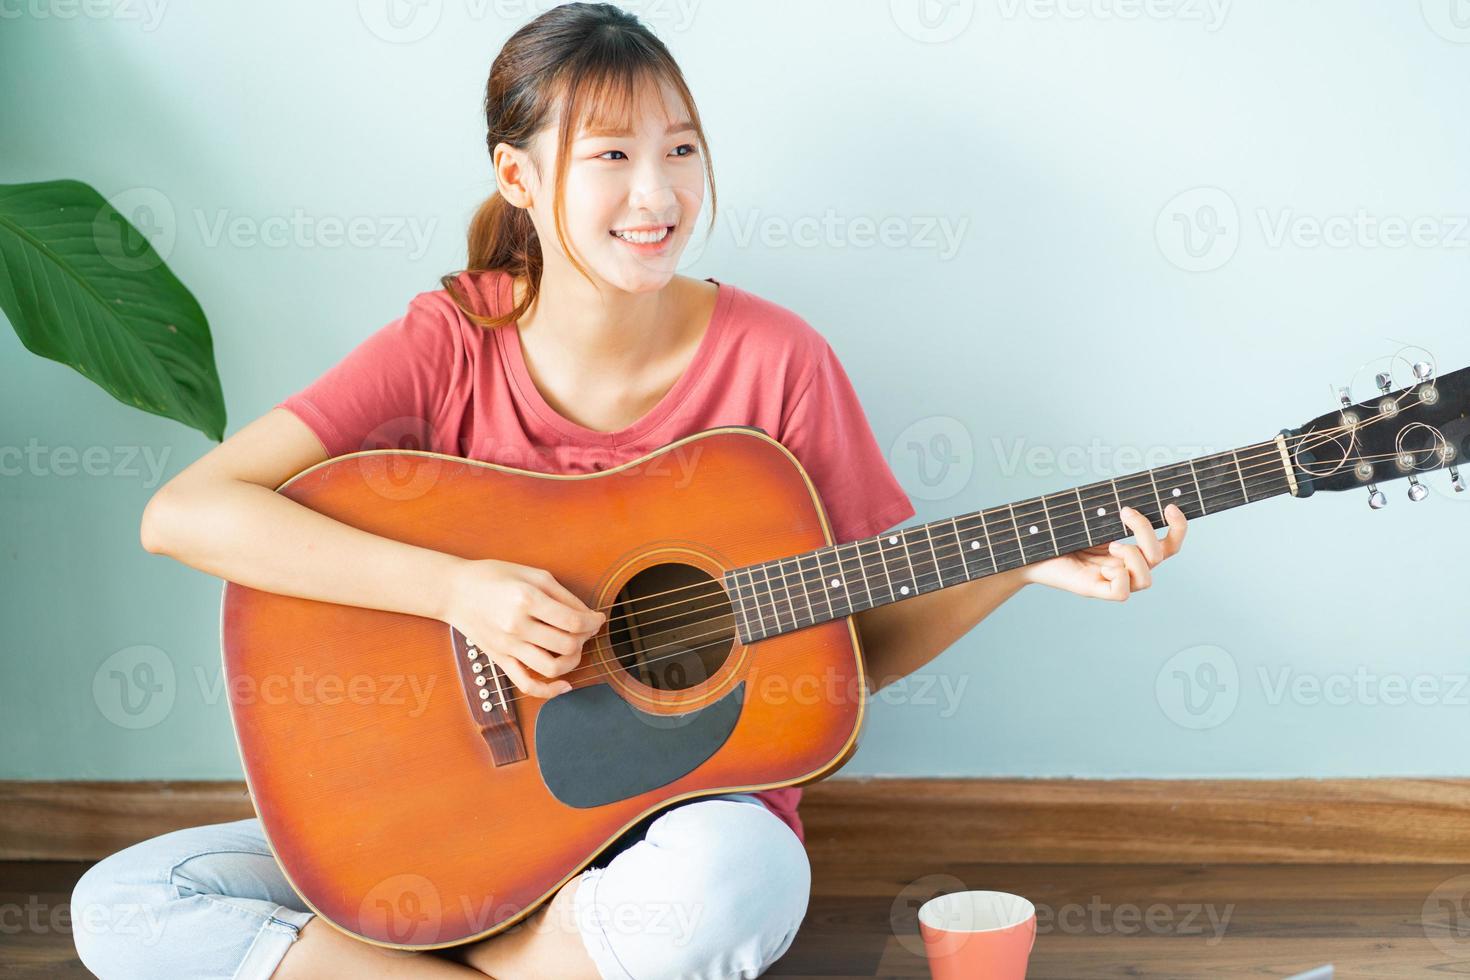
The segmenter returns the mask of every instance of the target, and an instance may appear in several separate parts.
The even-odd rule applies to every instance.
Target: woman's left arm
[[[1180,551],[1187,529],[1187,517],[1171,502],[1163,512],[1169,530],[1161,540],[1146,517],[1132,508],[1123,508],[1119,517],[1134,533],[1136,545],[1115,541],[1062,555],[955,586],[863,611],[853,617],[862,640],[869,692],[876,691],[926,665],[1027,584],[1038,583],[1093,598],[1123,601],[1133,592],[1148,588],[1152,583],[1152,568]]]

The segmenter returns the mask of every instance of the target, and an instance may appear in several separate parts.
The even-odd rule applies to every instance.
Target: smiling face
[[[572,251],[596,281],[630,293],[659,290],[671,280],[704,201],[705,169],[695,130],[674,88],[648,83],[630,101],[628,113],[592,113],[572,139],[567,157],[563,202],[564,230]],[[530,148],[537,166],[521,168],[520,175],[540,242],[547,274],[576,273],[557,235],[553,210],[559,119],[553,119],[535,138]]]

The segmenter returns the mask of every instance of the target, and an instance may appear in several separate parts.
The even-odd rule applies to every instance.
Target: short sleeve
[[[299,417],[318,437],[330,457],[367,449],[396,448],[432,449],[435,426],[452,384],[457,356],[456,326],[439,304],[427,300],[428,294],[419,294],[404,315],[377,330],[311,384],[277,404]]]
[[[849,378],[826,338],[821,338],[815,369],[785,414],[778,440],[796,456],[812,480],[827,513],[835,542],[841,543],[871,536],[915,515],[915,510],[882,453]]]

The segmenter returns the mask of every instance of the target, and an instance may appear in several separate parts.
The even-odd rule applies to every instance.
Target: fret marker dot
[[[1178,488],[1174,488],[1172,491],[1172,496],[1177,497],[1181,495],[1181,490]]]
[[[897,536],[889,536],[888,542],[891,544],[897,543]]]
[[[1106,512],[1105,508],[1099,507],[1096,512],[1097,516],[1102,517],[1100,516],[1105,516]]]
[[[1029,528],[1029,533],[1034,534],[1038,533],[1038,527],[1032,524]]]
[[[974,550],[979,548],[980,546],[978,541],[971,541],[971,549]]]
[[[836,588],[840,587],[840,579],[833,579],[830,584],[832,588]]]
[[[901,594],[907,595],[910,590],[906,584],[905,586],[901,586],[900,590]]]

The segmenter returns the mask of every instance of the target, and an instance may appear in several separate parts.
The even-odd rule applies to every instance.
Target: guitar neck
[[[1272,440],[1032,498],[895,530],[884,534],[733,569],[724,576],[743,642],[747,644],[1132,535],[1117,513],[1127,505],[1145,515],[1156,528],[1166,525],[1162,510],[1172,501],[1191,520],[1287,493],[1309,495],[1297,483],[1283,432]]]

